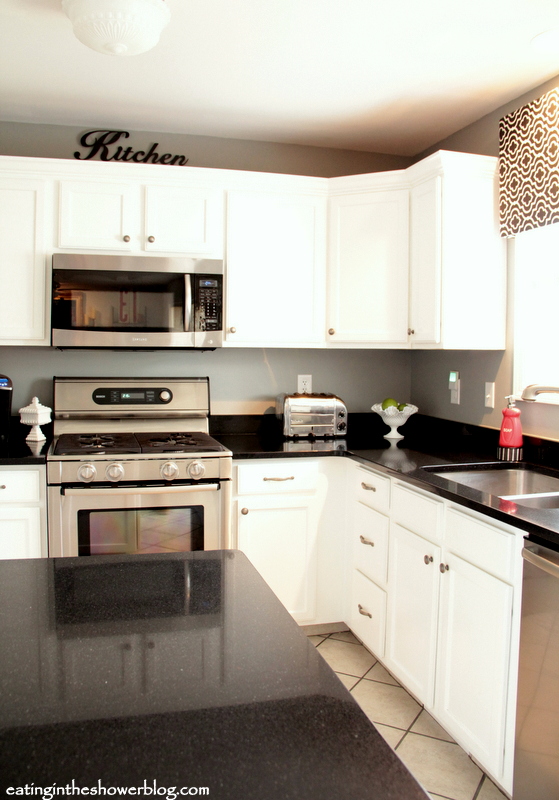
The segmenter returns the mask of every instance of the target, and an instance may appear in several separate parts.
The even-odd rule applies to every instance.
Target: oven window
[[[52,328],[71,330],[126,331],[135,332],[184,332],[185,274],[172,273],[132,272],[122,271],[116,272],[88,270],[54,270],[53,278]]]
[[[80,556],[104,554],[129,554],[183,552],[204,549],[204,506],[199,506],[157,508],[82,510],[78,511],[78,552]]]

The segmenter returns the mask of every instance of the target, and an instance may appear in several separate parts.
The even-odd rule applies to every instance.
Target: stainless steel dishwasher
[[[559,552],[528,541],[523,551],[524,566],[516,731],[513,795],[513,800],[558,800],[559,796]]]

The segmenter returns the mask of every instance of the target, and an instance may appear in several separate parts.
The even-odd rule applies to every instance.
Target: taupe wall
[[[152,143],[159,142],[158,152],[186,156],[189,166],[271,172],[322,177],[330,177],[405,168],[413,162],[410,157],[327,148],[189,135],[132,131],[125,145],[147,151]],[[80,137],[90,128],[10,122],[0,122],[0,154],[14,156],[74,159],[74,152],[79,149],[83,156],[88,152],[79,146]]]

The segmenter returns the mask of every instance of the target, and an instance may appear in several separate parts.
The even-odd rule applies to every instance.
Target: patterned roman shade
[[[559,89],[554,89],[542,97],[503,117],[500,121],[500,145],[499,154],[500,176],[500,218],[501,236],[513,236],[523,231],[559,222]]]

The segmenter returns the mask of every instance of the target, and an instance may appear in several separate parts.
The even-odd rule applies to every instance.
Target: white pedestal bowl
[[[405,437],[397,431],[397,428],[405,424],[409,417],[418,411],[418,407],[410,404],[406,405],[400,412],[396,406],[390,406],[386,409],[382,409],[382,403],[377,403],[372,406],[372,411],[380,415],[384,423],[390,427],[390,432],[383,437],[389,440],[399,440]]]

